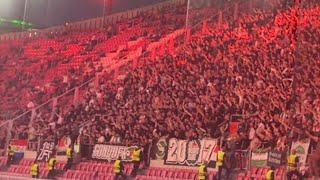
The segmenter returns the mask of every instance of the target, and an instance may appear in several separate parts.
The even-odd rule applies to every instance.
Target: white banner
[[[294,142],[293,141],[291,148],[291,153],[292,151],[292,150],[296,150],[296,154],[299,158],[299,162],[300,162],[302,166],[305,166],[307,158],[310,142],[310,139],[304,139],[306,140],[302,140]]]
[[[253,152],[252,151],[251,158],[251,166],[256,167],[263,167],[267,166],[268,152],[262,151],[258,151],[260,150]]]
[[[134,147],[118,146],[112,145],[96,144],[94,147],[92,155],[92,158],[96,159],[109,160],[107,161],[116,160],[119,156],[124,161],[132,161],[132,156],[134,149]]]
[[[194,140],[190,141],[184,140],[179,140],[175,138],[173,138],[169,140],[168,145],[167,156],[165,162],[165,164],[170,164],[183,165],[194,166],[198,165],[202,162],[207,161],[208,163],[217,161],[216,160],[217,150],[217,140],[213,139]]]

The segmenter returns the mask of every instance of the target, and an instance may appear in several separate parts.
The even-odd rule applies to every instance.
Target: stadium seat
[[[163,169],[162,171],[161,169],[160,176],[160,177],[164,177],[163,178],[167,177],[167,170]]]
[[[147,172],[147,176],[155,176],[155,169],[154,168],[150,168]]]

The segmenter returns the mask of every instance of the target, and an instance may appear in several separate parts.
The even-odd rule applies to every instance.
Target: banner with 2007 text
[[[165,164],[170,165],[175,165],[196,166],[200,164],[200,163],[205,161],[205,162],[209,163],[209,167],[214,167],[216,159],[218,148],[217,144],[217,140],[213,139],[191,140],[190,141],[186,140],[181,140],[174,138],[173,138],[168,141],[167,153],[166,154]]]
[[[132,161],[132,156],[134,149],[134,147],[120,146],[112,145],[96,144],[94,147],[92,154],[92,158],[94,159],[109,160],[107,161],[115,160],[119,157],[124,161]]]

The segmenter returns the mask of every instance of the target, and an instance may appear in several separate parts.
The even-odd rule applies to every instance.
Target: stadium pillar
[[[218,23],[221,28],[223,21],[223,14],[221,10],[220,9],[219,14]]]
[[[237,20],[238,18],[239,5],[240,4],[236,2],[234,8],[234,20]]]
[[[191,30],[189,27],[186,31],[186,43],[188,43],[190,39],[191,34]]]
[[[53,118],[56,113],[56,112],[58,101],[57,97],[55,97],[54,99],[53,97],[52,106],[52,110],[50,119],[54,119]]]
[[[5,150],[7,150],[10,143],[11,137],[12,133],[11,135],[13,124],[13,120],[9,120],[7,124],[7,134],[6,139]],[[7,152],[6,153],[7,155]]]
[[[103,9],[103,20],[102,27],[106,26],[105,25],[105,21],[106,9],[106,0],[104,0]]]
[[[36,115],[36,110],[34,107],[31,111],[31,116],[29,124],[29,127],[31,127],[31,125],[32,125],[35,118],[37,114]]]
[[[25,0],[24,9],[23,21],[26,22],[27,10],[27,8],[28,0]]]
[[[113,0],[107,0],[107,15],[110,15],[112,13],[113,5]]]
[[[103,21],[102,25],[104,28],[106,17],[106,15],[110,15],[112,13],[113,5],[113,0],[104,0],[103,9]]]
[[[94,87],[97,89],[99,89],[100,85],[100,81],[101,73],[97,73],[95,77],[94,83]]]
[[[28,0],[25,0],[24,8],[23,21],[24,22],[26,22],[27,16],[27,10]],[[22,32],[24,28],[24,25],[22,25],[21,28]]]
[[[189,21],[189,14],[190,4],[190,0],[188,0],[187,5],[186,20],[185,24],[186,36],[186,43],[187,43],[190,37],[190,33],[188,21]],[[189,31],[189,35],[188,33]]]
[[[75,90],[74,94],[73,105],[76,106],[78,105],[79,97],[79,87],[76,87]]]

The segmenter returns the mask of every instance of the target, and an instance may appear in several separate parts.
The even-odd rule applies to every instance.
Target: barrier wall
[[[208,162],[209,171],[216,171],[215,166],[217,153],[220,149],[217,143],[218,139],[207,138],[201,139],[189,140],[173,138],[163,138],[158,139],[158,142],[142,147],[143,164],[148,166],[148,161],[151,159],[157,162],[150,165],[165,168],[192,169],[196,169],[200,163],[205,161]],[[251,178],[258,177],[265,177],[265,174],[270,166],[274,166],[276,169],[277,179],[283,176],[285,171],[286,162],[289,152],[273,150],[257,150],[253,151],[245,150],[232,150],[226,152],[226,160],[225,164],[228,169],[233,172],[237,172],[245,170]],[[132,156],[134,147],[124,145],[120,143],[121,144],[100,144],[90,145],[82,159],[91,160],[109,163],[120,157],[124,161],[128,162],[132,161]],[[26,151],[26,141],[20,141],[14,140],[12,143],[12,147],[14,147],[20,158],[23,157],[30,159],[36,158],[40,161],[47,161],[49,156],[60,149],[65,148],[66,144],[62,140],[57,144],[51,141],[42,141],[39,145],[40,147],[38,151]],[[299,158],[299,167],[302,173],[306,164],[306,158],[308,154],[310,139],[302,139],[291,144],[291,151],[295,149]],[[65,161],[64,155],[58,155],[58,162]],[[75,151],[75,156],[80,156],[79,151]],[[84,150],[80,148],[80,153]]]
[[[208,168],[215,168],[216,156],[220,148],[217,144],[217,139],[210,139],[192,140],[190,141],[173,138],[169,139],[161,138],[154,144],[153,144],[150,156],[156,166],[162,165],[166,165],[180,167],[182,166],[187,167],[193,167],[197,166],[204,161],[208,162]],[[227,167],[228,167],[234,170],[248,170],[254,168],[266,168],[272,166],[276,168],[283,166],[286,166],[288,156],[292,150],[296,150],[296,155],[299,157],[300,169],[304,169],[307,165],[307,160],[310,143],[310,139],[304,139],[293,142],[288,150],[281,151],[276,149],[270,150],[266,150],[258,149],[253,151],[249,150],[234,150],[227,152]]]
[[[173,138],[169,139],[161,138],[159,141],[152,145],[149,152],[147,148],[144,152],[151,160],[160,162],[157,165],[184,167],[198,167],[202,162],[206,161],[209,168],[215,168],[217,153],[220,149],[217,143],[218,139],[210,139],[210,138],[194,140],[185,140]],[[227,167],[236,170],[248,170],[254,168],[263,168],[273,166],[276,168],[286,165],[289,151],[265,150],[258,149],[253,151],[245,150],[236,150],[227,152]],[[94,159],[108,162],[116,159],[120,157],[125,161],[132,161],[132,154],[134,147],[121,145],[121,144],[96,144],[91,146],[91,151],[86,151],[85,157],[89,159]],[[38,152],[37,158],[40,160],[45,160],[54,150],[59,156],[63,156],[66,154],[60,154],[70,145],[70,138],[60,140],[57,145],[50,141],[44,140],[38,143],[39,147],[37,151],[32,152]],[[293,142],[291,146],[290,153],[294,148],[298,157],[299,157],[300,167],[303,168],[307,165],[307,159],[310,139],[307,139]],[[28,153],[33,151],[27,150],[27,144],[31,143],[26,140],[12,140],[11,145],[16,153]],[[79,146],[83,147],[84,143]]]

